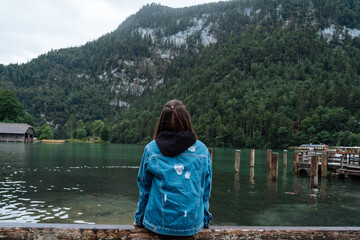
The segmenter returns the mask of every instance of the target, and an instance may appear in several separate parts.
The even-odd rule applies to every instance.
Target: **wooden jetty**
[[[60,144],[65,143],[65,140],[61,140],[49,139],[45,139],[41,140],[42,143],[55,144]]]
[[[360,147],[338,147],[334,149],[298,149],[294,152],[297,153],[299,157],[299,161],[297,165],[297,172],[304,170],[310,170],[311,164],[311,156],[318,156],[319,161],[318,165],[326,164],[326,168],[322,168],[342,175],[353,175],[360,176]],[[325,161],[321,160],[326,157]]]

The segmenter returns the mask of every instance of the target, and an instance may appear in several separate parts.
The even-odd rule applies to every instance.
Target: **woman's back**
[[[144,163],[148,172],[153,175],[152,186],[149,194],[149,198],[144,215],[144,225],[149,229],[160,234],[181,235],[193,235],[203,228],[204,224],[204,203],[203,199],[206,186],[206,179],[211,180],[211,167],[210,158],[206,146],[199,141],[182,153],[174,157],[163,156],[155,141],[153,141],[147,145],[146,149],[148,160]],[[208,191],[210,191],[210,186],[208,186]]]
[[[200,231],[203,227],[207,227],[212,219],[209,209],[209,201],[211,186],[212,171],[209,152],[206,146],[197,139],[191,123],[190,116],[185,107],[179,100],[173,100],[164,105],[154,136],[155,140],[149,143],[146,147],[142,158],[137,180],[140,192],[140,197],[136,214],[135,215],[135,225],[140,226],[144,226],[150,230],[160,234],[168,235],[183,236],[193,235]]]

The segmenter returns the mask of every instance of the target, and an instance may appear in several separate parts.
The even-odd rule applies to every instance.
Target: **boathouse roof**
[[[317,150],[328,149],[328,146],[326,144],[322,143],[317,144],[313,144],[309,143],[311,144],[303,144],[298,147],[297,148],[297,149],[310,150]]]
[[[30,128],[34,129],[33,128],[33,127],[27,124],[21,123],[0,123],[0,133],[15,134],[25,134],[28,130]]]
[[[327,145],[323,144],[303,144],[298,147],[308,147],[317,148],[321,148]]]

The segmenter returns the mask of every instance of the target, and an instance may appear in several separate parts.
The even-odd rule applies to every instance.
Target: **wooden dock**
[[[65,140],[61,140],[49,139],[45,139],[41,140],[42,143],[55,144],[60,144],[65,143]]]
[[[327,170],[340,174],[345,175],[353,175],[360,176],[360,147],[338,147],[335,149],[325,149],[321,150],[311,149],[312,150],[306,149],[300,149],[295,151],[299,156],[299,161],[297,167],[297,171],[306,170],[310,170],[311,162],[311,156],[318,156],[319,160],[320,167],[322,163],[322,158],[326,153],[327,161],[324,163],[327,164]]]

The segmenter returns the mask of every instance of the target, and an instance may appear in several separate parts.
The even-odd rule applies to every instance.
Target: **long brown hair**
[[[182,131],[188,131],[192,133],[196,136],[195,132],[192,125],[190,115],[187,110],[185,106],[181,101],[175,99],[170,101],[164,105],[158,122],[156,128],[153,138],[155,139],[162,130],[171,131],[175,132]]]

